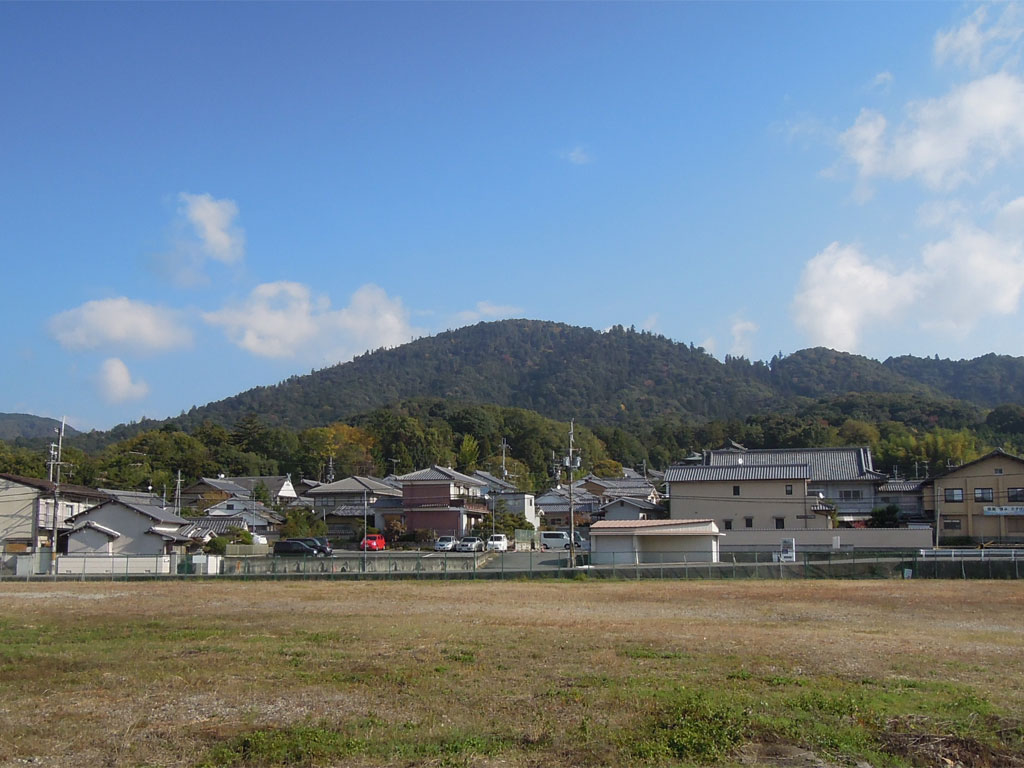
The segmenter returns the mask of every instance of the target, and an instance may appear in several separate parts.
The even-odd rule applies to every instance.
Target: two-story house
[[[436,466],[403,475],[396,479],[402,483],[402,505],[407,530],[432,530],[438,535],[462,536],[467,534],[474,525],[490,515],[483,491],[487,484],[478,479],[446,467]]]

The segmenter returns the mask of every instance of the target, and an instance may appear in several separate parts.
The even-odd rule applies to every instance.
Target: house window
[[[841,490],[840,493],[840,498],[843,500],[859,500],[861,497],[861,490]]]
[[[790,483],[785,486],[785,493],[788,497],[789,496],[793,495],[793,487]]]
[[[947,519],[949,518],[943,520],[943,526],[944,530],[961,530],[962,528],[961,519]]]
[[[961,503],[964,499],[963,489],[959,488],[948,488],[944,490],[944,500],[948,503]]]
[[[1024,488],[1008,488],[1008,501],[1017,503],[1024,502]]]
[[[994,469],[994,474],[997,475],[1002,475],[1003,473],[1003,468],[999,467],[998,467]]]
[[[740,494],[740,486],[738,485],[734,485],[732,489],[732,495],[735,496],[739,496]]]
[[[225,508],[227,509],[225,510],[234,510],[234,504],[230,503],[228,503]]]
[[[785,529],[785,517],[775,517],[774,520],[775,529]]]
[[[725,519],[721,522],[723,522],[723,530],[733,530],[733,523],[732,519]]]
[[[745,517],[744,520],[745,528],[752,529],[753,527],[753,518],[751,517]]]
[[[975,502],[992,502],[994,497],[992,488],[974,488],[974,498]]]

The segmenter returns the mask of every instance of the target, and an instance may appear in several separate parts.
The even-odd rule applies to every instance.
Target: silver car
[[[484,550],[484,541],[478,537],[468,536],[462,538],[457,545],[457,551],[462,552],[475,552]]]
[[[440,536],[436,541],[434,545],[434,551],[454,551],[458,543],[458,539],[454,536]]]

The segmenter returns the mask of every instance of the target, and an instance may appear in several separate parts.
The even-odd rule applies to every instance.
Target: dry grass
[[[1021,765],[1024,696],[1024,585],[1018,582],[364,582],[242,583],[211,580],[184,583],[0,584],[0,766],[34,764],[92,766],[238,764],[367,765],[545,765],[706,764],[818,765],[860,760],[875,765]]]

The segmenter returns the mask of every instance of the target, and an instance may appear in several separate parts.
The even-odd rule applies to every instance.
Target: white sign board
[[[983,514],[987,516],[1020,516],[1024,515],[1024,506],[987,506],[983,507]]]

